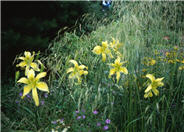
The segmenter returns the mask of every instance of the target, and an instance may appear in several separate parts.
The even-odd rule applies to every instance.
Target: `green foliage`
[[[102,131],[106,119],[110,119],[109,131],[123,131],[127,132],[132,131],[184,131],[184,128],[182,123],[184,115],[183,109],[184,107],[183,101],[184,99],[183,95],[184,77],[183,71],[178,69],[183,64],[179,62],[169,63],[166,56],[166,52],[176,52],[177,58],[183,59],[183,46],[182,33],[183,27],[176,24],[182,23],[181,12],[182,2],[174,2],[172,6],[170,2],[114,2],[114,9],[111,16],[100,20],[95,19],[93,15],[85,18],[87,24],[91,26],[94,31],[85,35],[78,36],[78,29],[70,33],[66,32],[63,36],[58,35],[56,39],[52,41],[46,53],[46,56],[42,58],[46,65],[48,74],[48,84],[50,92],[47,99],[42,94],[39,100],[44,100],[45,104],[35,109],[32,99],[19,100],[18,93],[23,90],[17,85],[11,89],[8,85],[6,90],[2,92],[2,105],[6,112],[5,114],[10,120],[9,124],[3,123],[4,126],[12,129],[23,129],[35,131],[49,131],[53,128],[60,127],[58,129],[62,130],[69,126],[69,131]],[[128,76],[122,74],[118,84],[116,82],[114,77],[108,79],[109,69],[108,63],[112,63],[116,57],[112,59],[108,58],[106,63],[103,63],[100,56],[95,55],[92,51],[96,45],[100,45],[102,41],[112,41],[111,36],[123,43],[123,46],[119,49],[123,56],[121,59],[128,62],[126,66],[129,72]],[[69,60],[74,59],[81,64],[88,66],[88,75],[84,77],[81,85],[76,85],[68,79],[68,75],[65,70],[70,67]],[[149,73],[154,74],[155,78],[164,77],[164,87],[158,88],[159,92],[159,96],[154,96],[148,99],[144,99],[144,92],[147,87],[148,79],[144,76]],[[144,57],[150,57],[156,60],[156,64],[149,66],[143,64]],[[83,113],[86,118],[77,120],[76,109],[82,117]],[[64,117],[64,124],[51,123]],[[96,127],[97,121],[103,124],[101,128]],[[15,105],[14,101],[18,98],[20,103]],[[178,16],[177,22],[170,18]],[[97,115],[92,114],[95,109],[99,112]],[[178,50],[173,49],[172,46],[178,46]],[[156,49],[159,53],[159,55],[154,54]],[[170,39],[163,39],[166,35]],[[14,116],[10,112],[17,112]],[[163,61],[158,58],[163,56]],[[144,73],[142,69],[147,69]],[[181,58],[179,56],[181,53]]]

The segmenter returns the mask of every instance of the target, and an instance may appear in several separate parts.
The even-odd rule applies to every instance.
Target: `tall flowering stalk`
[[[119,57],[114,61],[115,62],[109,65],[113,67],[114,68],[110,69],[109,75],[109,79],[113,74],[116,74],[117,83],[118,81],[119,83],[120,73],[128,74],[128,72],[127,68],[122,66],[124,63],[127,63],[125,62],[120,62],[120,57]]]
[[[79,84],[80,82],[81,84],[82,79],[82,75],[87,75],[88,73],[87,69],[89,68],[84,65],[78,65],[77,61],[73,60],[68,61],[73,64],[74,64],[74,67],[69,68],[67,69],[67,73],[71,73],[69,75],[69,79],[77,79]]]
[[[153,96],[152,92],[153,90],[153,93],[157,96],[158,96],[159,92],[157,89],[157,87],[161,87],[165,84],[161,81],[165,78],[163,77],[164,78],[159,78],[155,79],[155,78],[152,74],[148,74],[145,76],[151,80],[151,82],[148,86],[145,91],[144,98],[148,98]]]
[[[98,55],[102,54],[102,61],[105,62],[106,60],[106,56],[108,55],[112,58],[113,57],[111,53],[111,49],[110,51],[109,46],[106,40],[105,43],[103,40],[102,42],[102,46],[98,46],[94,47],[93,52]]]

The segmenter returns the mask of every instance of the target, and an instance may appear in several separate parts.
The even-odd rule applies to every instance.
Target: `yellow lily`
[[[124,44],[120,43],[119,44],[119,40],[114,40],[116,39],[112,38],[113,41],[110,43],[110,47],[115,51],[119,51],[118,50],[121,46],[122,45]]]
[[[24,89],[22,99],[32,90],[32,94],[34,101],[37,107],[38,105],[39,107],[39,100],[37,92],[37,88],[42,91],[48,92],[49,94],[49,90],[47,84],[44,82],[40,82],[40,78],[42,78],[46,76],[46,72],[43,72],[39,73],[35,78],[35,71],[32,69],[28,71],[27,78],[23,77],[19,79],[21,80],[18,80],[18,83],[22,83],[27,84],[24,87]]]
[[[89,72],[83,69],[87,69],[89,68],[84,65],[78,65],[77,61],[73,60],[68,61],[73,64],[74,64],[74,67],[69,68],[67,69],[67,73],[71,73],[69,75],[69,79],[70,79],[74,78],[73,79],[77,78],[78,79],[78,83],[81,83],[81,79],[82,81],[81,76],[83,75],[87,75],[88,73]]]
[[[27,75],[27,74],[30,69],[31,66],[35,71],[40,71],[40,69],[39,69],[37,64],[33,62],[35,53],[33,51],[33,55],[30,54],[32,53],[25,51],[24,53],[25,57],[19,57],[18,59],[22,60],[22,62],[21,62],[16,66],[18,67],[22,67],[22,68],[26,67],[25,70],[25,75]]]
[[[120,75],[121,72],[125,74],[128,74],[128,71],[126,67],[122,67],[123,64],[127,62],[120,62],[120,57],[118,57],[114,62],[114,64],[109,64],[113,67],[115,68],[111,69],[110,68],[109,78],[114,74],[116,74],[117,83],[119,81]]]
[[[94,53],[98,55],[102,54],[102,61],[105,62],[106,60],[106,55],[108,55],[112,58],[113,57],[109,48],[108,49],[108,45],[107,41],[104,42],[103,40],[102,45],[103,46],[95,46],[93,50]]]
[[[152,97],[153,96],[152,92],[153,90],[153,92],[156,96],[159,94],[159,90],[158,92],[157,87],[161,87],[165,84],[162,82],[161,81],[165,78],[163,77],[164,78],[159,78],[155,79],[155,78],[152,74],[148,74],[145,76],[151,80],[151,82],[148,86],[145,91],[144,98]]]

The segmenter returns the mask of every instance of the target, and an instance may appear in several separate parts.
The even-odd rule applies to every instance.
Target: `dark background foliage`
[[[4,1],[2,4],[2,36],[1,34],[2,42],[1,40],[2,46],[1,52],[2,54],[2,80],[7,80],[7,78],[14,76],[14,71],[15,71],[14,67],[12,63],[16,55],[24,52],[25,50],[30,51],[44,51],[48,46],[50,41],[56,36],[58,31],[66,26],[67,31],[69,31],[77,26],[76,23],[77,19],[79,21],[82,15],[86,13],[93,13],[97,14],[98,18],[101,18],[102,14],[100,2],[45,2],[37,2],[31,1],[27,2],[23,1],[15,2]],[[89,32],[90,27],[87,31]],[[81,30],[84,32],[86,31]],[[64,33],[65,31],[61,32]]]

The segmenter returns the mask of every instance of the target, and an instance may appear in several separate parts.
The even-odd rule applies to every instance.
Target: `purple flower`
[[[46,92],[44,95],[45,98],[48,98],[48,94]]]
[[[31,97],[28,93],[26,96],[27,98],[31,98]]]
[[[108,130],[109,127],[106,125],[105,127],[104,125],[104,130]]]
[[[110,119],[106,119],[105,123],[106,121],[106,124],[110,124],[111,120]]]
[[[44,101],[41,101],[41,105],[44,105]]]
[[[15,103],[18,104],[19,104],[19,101],[16,100]]]
[[[64,121],[63,117],[61,120],[60,118],[60,123],[63,123]]]
[[[53,121],[50,123],[55,124],[57,123],[57,121]]]
[[[79,113],[79,110],[77,110],[74,112]]]
[[[85,113],[85,110],[84,109],[80,110],[84,113]]]
[[[102,125],[101,124],[99,121],[97,124],[98,127]]]
[[[81,116],[83,117],[83,119],[87,118],[84,116],[86,115]]]
[[[98,111],[94,110],[93,113],[93,114],[97,115],[95,114],[98,114]]]
[[[81,116],[79,116],[78,115],[77,120],[81,119]]]
[[[22,96],[23,95],[21,91],[19,94],[19,96]]]

